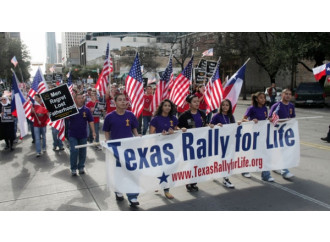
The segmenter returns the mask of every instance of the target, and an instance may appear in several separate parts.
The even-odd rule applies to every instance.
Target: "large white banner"
[[[191,129],[184,133],[180,131],[171,135],[165,135],[157,134],[110,141],[102,144],[106,149],[107,180],[110,190],[125,193],[141,193],[154,190],[173,187],[196,182],[201,182],[244,172],[254,172],[288,168],[298,166],[300,158],[300,148],[298,126],[298,122],[294,119],[275,126],[268,121],[260,121],[256,124],[252,122],[244,123],[240,125],[232,124],[221,127],[217,126],[213,128],[208,127]]]

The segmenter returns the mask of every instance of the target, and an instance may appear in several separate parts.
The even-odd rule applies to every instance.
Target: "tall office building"
[[[46,63],[48,64],[52,64],[57,63],[56,43],[55,36],[55,32],[46,32],[46,52],[47,54],[46,59]]]
[[[81,40],[85,38],[87,32],[62,32],[62,57],[64,57],[64,61],[62,62],[66,62],[70,57],[69,54],[69,49],[74,46],[79,46]]]
[[[57,63],[62,63],[63,62],[62,57],[62,44],[61,43],[57,43]]]

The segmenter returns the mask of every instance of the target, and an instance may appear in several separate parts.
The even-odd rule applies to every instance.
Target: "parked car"
[[[276,91],[276,92],[275,102],[277,102],[281,100],[281,96],[282,88],[280,87],[275,87]],[[267,87],[265,91],[266,99],[266,105],[268,106],[270,102],[270,98],[267,91],[268,88]]]
[[[318,82],[310,82],[306,83],[300,83],[300,84],[297,88],[295,94],[295,104],[296,106],[301,105],[316,105],[323,106],[325,103],[325,98],[326,96],[324,90],[323,90]]]

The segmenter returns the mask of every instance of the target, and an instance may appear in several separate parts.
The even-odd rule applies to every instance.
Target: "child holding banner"
[[[294,105],[290,102],[292,97],[292,93],[290,89],[283,89],[281,95],[281,101],[278,102],[273,105],[270,110],[268,118],[272,119],[273,113],[279,105],[279,108],[277,112],[279,119],[286,119],[295,118],[295,109]],[[287,169],[283,169],[281,170],[277,170],[273,172],[283,175],[282,176],[282,177],[288,179],[293,177],[294,175]]]
[[[178,125],[178,120],[175,115],[175,106],[170,100],[166,99],[160,103],[160,104],[156,111],[155,115],[151,121],[150,124],[150,129],[149,133],[152,134],[157,133],[161,133],[164,135],[169,134],[173,134],[175,130],[180,129],[176,126]],[[165,188],[164,191],[165,196],[169,199],[173,199],[175,197],[169,192],[169,188]]]
[[[193,94],[187,96],[186,101],[189,105],[190,109],[184,112],[179,118],[178,122],[178,127],[181,128],[184,133],[186,131],[186,129],[197,128],[206,126],[206,117],[205,113],[199,110],[199,97]],[[191,184],[187,184],[186,187],[187,191],[190,192],[194,191],[198,191],[197,183],[193,183]]]
[[[235,119],[232,113],[232,105],[230,100],[228,99],[224,99],[221,103],[219,112],[215,115],[213,117],[210,123],[210,127],[213,128],[215,124],[216,125],[221,126],[226,124],[235,123]],[[224,177],[223,180],[223,185],[229,188],[234,188],[234,186],[230,181],[228,177]]]
[[[254,94],[253,94],[251,98],[252,98],[252,106],[248,107],[243,118],[242,122],[247,122],[252,120],[256,123],[258,123],[258,120],[266,120],[268,117],[268,111],[266,105],[266,97],[264,93],[262,92],[258,92]],[[263,181],[274,182],[274,178],[271,177],[270,172],[271,171],[262,171],[261,176]],[[246,172],[247,173],[242,173],[243,176],[249,178],[251,177],[250,173]]]
[[[129,138],[134,136],[138,136],[137,128],[138,126],[138,122],[136,118],[132,112],[126,110],[127,106],[126,95],[119,93],[114,98],[116,106],[116,110],[110,113],[105,117],[104,121],[103,130],[105,133],[105,140],[112,140],[125,138]],[[135,207],[139,205],[137,198],[139,194],[137,193],[126,193],[127,197],[130,203],[130,206]],[[124,201],[123,193],[115,192],[117,202],[118,201]]]

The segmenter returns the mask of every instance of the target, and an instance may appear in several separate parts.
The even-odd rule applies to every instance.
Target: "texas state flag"
[[[236,108],[236,106],[241,90],[245,76],[246,63],[229,79],[224,87],[224,99],[228,99],[231,101],[232,105],[233,114]]]
[[[326,64],[324,64],[320,66],[313,68],[313,73],[315,77],[315,78],[318,82],[323,76],[330,75],[330,63]]]
[[[12,95],[11,110],[13,115],[17,117],[19,130],[20,128],[21,138],[23,138],[28,132],[28,127],[23,106],[25,102],[25,100],[19,88],[18,89],[17,78],[14,72],[12,82]]]

